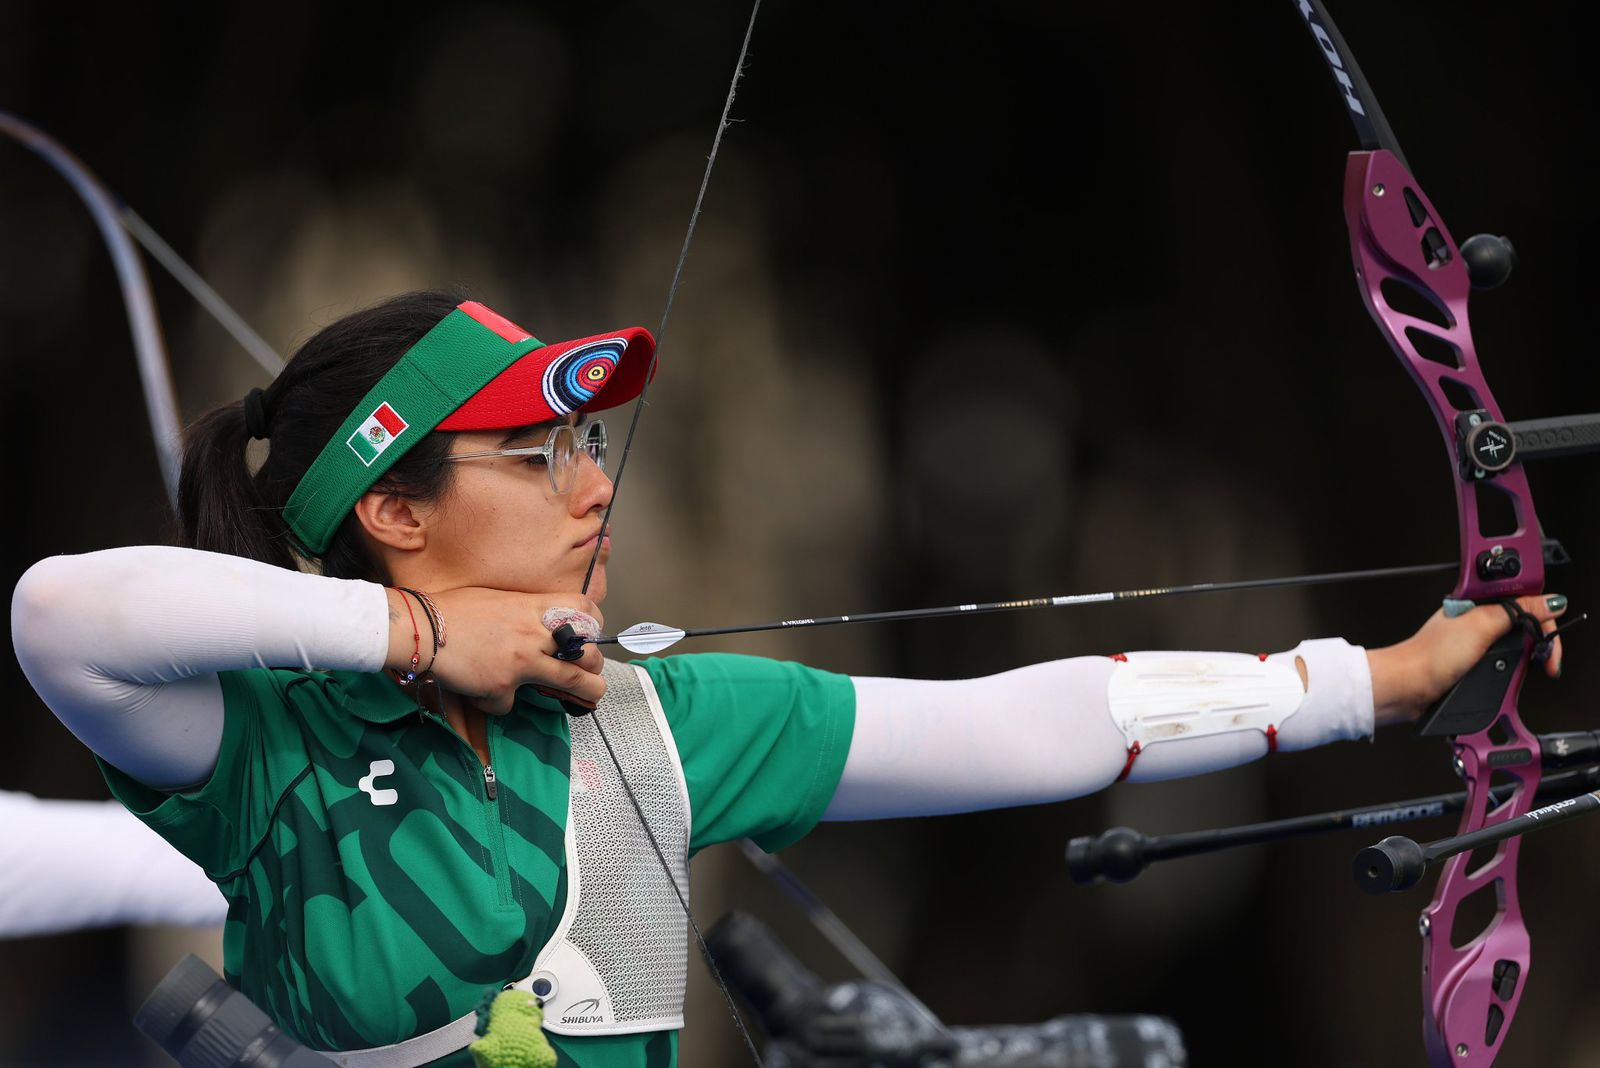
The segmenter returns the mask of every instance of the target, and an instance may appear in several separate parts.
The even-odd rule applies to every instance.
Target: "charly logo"
[[[398,803],[399,795],[397,790],[388,788],[376,788],[375,783],[378,778],[394,774],[395,770],[394,762],[389,759],[371,760],[369,767],[369,774],[359,780],[358,785],[359,789],[368,794],[374,806],[390,806]]]
[[[604,1022],[604,1017],[599,1012],[600,998],[590,998],[576,1003],[569,1007],[561,1019],[561,1023],[599,1023]]]

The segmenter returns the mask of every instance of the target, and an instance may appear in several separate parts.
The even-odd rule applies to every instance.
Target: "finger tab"
[[[556,627],[552,634],[556,646],[554,654],[555,658],[562,661],[576,661],[584,655],[586,644],[585,640],[575,629],[571,623],[563,623]]]

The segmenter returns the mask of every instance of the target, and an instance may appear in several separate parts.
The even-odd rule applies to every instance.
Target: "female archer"
[[[1119,779],[1150,780],[1220,769],[1276,752],[1370,736],[1377,726],[1412,720],[1476,662],[1516,613],[1485,605],[1451,620],[1437,613],[1408,641],[1373,651],[1322,638],[1278,654],[1149,653],[1064,659],[961,682],[845,677],[797,664],[715,653],[608,663],[592,643],[571,663],[552,635],[564,625],[594,636],[606,591],[606,430],[594,413],[634,399],[648,376],[654,342],[639,328],[546,346],[481,304],[417,292],[341,319],[310,338],[270,387],[203,416],[188,432],[181,484],[182,547],[133,547],[40,561],[19,582],[11,615],[19,659],[45,702],[96,755],[115,797],[208,873],[226,897],[225,973],[293,1037],[360,1068],[468,1064],[474,1007],[486,989],[516,984],[544,1000],[547,1038],[567,1066],[674,1064],[685,979],[687,858],[701,847],[744,836],[777,851],[821,821],[937,814],[1054,801],[1095,791]],[[1548,632],[1565,600],[1525,597],[1519,607]],[[269,442],[259,470],[245,462],[251,438]]]

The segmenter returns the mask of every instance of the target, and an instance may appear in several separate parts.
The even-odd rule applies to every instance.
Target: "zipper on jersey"
[[[489,759],[481,765],[487,798],[486,813],[486,822],[500,908],[508,908],[514,906],[509,865],[506,849],[504,824],[501,807],[497,800],[497,776],[493,764],[495,739],[497,728],[494,718],[490,717],[486,724],[486,754]]]
[[[498,800],[498,776],[493,766],[494,738],[497,730],[495,718],[489,717],[486,724],[486,746],[490,760],[484,763],[470,743],[459,735],[445,718],[429,710],[424,714],[451,735],[465,751],[463,755],[469,766],[480,768],[485,797],[484,812],[485,841],[490,852],[490,865],[496,880],[499,908],[511,908],[515,905],[506,848],[503,818]]]

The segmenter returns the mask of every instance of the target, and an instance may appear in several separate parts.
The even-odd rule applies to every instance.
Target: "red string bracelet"
[[[410,601],[402,591],[395,587],[388,587],[395,590],[405,605],[414,631],[413,635],[414,649],[410,662],[411,670],[403,674],[397,671],[393,673],[405,684],[411,684],[415,682],[420,661],[420,632],[417,627],[413,610]]]
[[[420,672],[425,677],[431,673],[439,652],[445,643],[444,625],[442,617],[430,598],[424,592],[408,587],[394,587],[401,592],[412,595],[424,609],[424,616],[429,624],[432,643],[432,654],[428,668]]]

